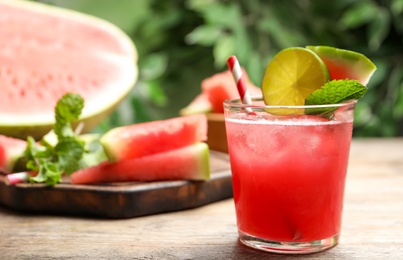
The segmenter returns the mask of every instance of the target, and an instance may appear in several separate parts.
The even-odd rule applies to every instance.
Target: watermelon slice
[[[18,160],[23,154],[25,150],[27,144],[26,141],[1,135],[0,136],[0,170],[5,172],[7,173],[11,173],[14,167]]]
[[[227,99],[240,97],[239,96],[231,71],[228,70],[223,72],[216,74],[202,81],[201,85],[202,93],[206,94],[208,99],[211,104],[212,108],[212,112],[219,113],[224,113],[223,102]],[[250,81],[245,70],[242,68],[245,83],[249,91],[251,96],[262,95],[261,89],[253,85]]]
[[[71,175],[71,182],[75,184],[88,184],[110,182],[148,181],[177,180],[206,180],[210,177],[209,154],[209,149],[207,144],[200,142],[195,144],[172,150],[138,158],[121,160],[113,163],[105,162],[93,167],[83,169],[76,172]]]
[[[361,84],[366,85],[375,71],[377,67],[367,57],[362,54],[352,51],[326,46],[307,46],[306,48],[313,51],[320,57],[327,67],[330,74],[331,80],[345,79],[358,80]]]
[[[192,115],[168,119],[164,120],[154,121],[119,127],[112,129],[103,135],[100,140],[110,161],[126,160],[132,158],[144,156],[167,151],[184,147],[207,139],[207,117],[203,114]]]
[[[223,104],[224,100],[231,98],[235,98],[239,97],[235,83],[232,75],[230,71],[224,71],[216,74],[203,80],[201,84],[201,93],[193,99],[189,105],[179,111],[179,115],[188,115],[200,113],[206,113],[210,112],[215,113],[224,113]],[[251,95],[255,95],[260,96],[262,95],[261,89],[253,85],[250,81],[246,71],[242,68],[243,73],[245,82],[248,89]]]
[[[90,130],[114,110],[120,102],[131,90],[137,78],[137,53],[132,41],[119,29],[113,25],[103,20],[76,12],[32,2],[16,0],[12,1],[0,0],[0,84],[1,88],[0,103],[0,134],[16,137],[24,139],[29,135],[38,139],[50,131],[54,122],[54,108],[58,99],[67,92],[79,93],[87,101],[80,120],[85,122],[84,132]]]
[[[191,103],[184,108],[182,108],[179,112],[179,114],[183,116],[195,114],[207,113],[212,111],[212,106],[207,95],[205,93],[201,93],[195,97],[191,102]]]

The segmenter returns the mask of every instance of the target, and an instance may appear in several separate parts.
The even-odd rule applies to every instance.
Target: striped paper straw
[[[18,172],[20,173],[15,173],[9,174],[8,173],[7,178],[10,184],[13,185],[18,183],[22,183],[28,181],[29,177],[30,176],[28,172]]]
[[[231,56],[227,59],[227,63],[229,68],[232,73],[234,80],[235,81],[240,98],[243,104],[246,104],[251,105],[252,103],[251,97],[249,93],[243,77],[242,71],[240,65],[236,56]],[[255,113],[249,108],[245,110],[249,113]]]

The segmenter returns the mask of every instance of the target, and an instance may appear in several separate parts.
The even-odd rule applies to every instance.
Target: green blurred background
[[[112,127],[122,125],[177,116],[179,109],[187,105],[200,91],[200,80],[226,69],[226,58],[234,53],[246,69],[252,81],[259,86],[267,62],[280,50],[287,47],[313,45],[327,45],[361,52],[371,59],[378,68],[368,85],[368,92],[358,104],[356,112],[354,136],[367,137],[403,136],[403,0],[340,0],[334,1],[312,0],[240,0],[236,1],[214,0],[179,0],[171,1],[149,0],[40,0],[40,2],[76,10],[103,18],[117,25],[132,38],[138,50],[140,74],[138,83],[128,97],[121,105],[97,130],[104,131]]]

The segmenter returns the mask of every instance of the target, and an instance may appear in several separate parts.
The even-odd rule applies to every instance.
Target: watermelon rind
[[[194,150],[199,151],[195,153],[198,155],[198,171],[192,176],[192,180],[206,180],[210,179],[210,154],[209,147],[206,143],[202,142],[194,144],[191,149],[196,149]]]
[[[98,165],[91,167],[82,169],[74,173],[70,176],[71,182],[75,184],[89,184],[111,182],[151,181],[181,180],[204,181],[210,179],[210,159],[209,148],[207,144],[203,142],[199,142],[194,144],[177,149],[141,157],[118,161],[113,163],[109,162],[104,162]]]
[[[203,113],[208,113],[212,111],[212,106],[208,99],[207,95],[203,93],[197,95],[187,106],[179,110],[179,115],[184,116]]]
[[[352,77],[348,79],[357,80],[362,84],[366,86],[369,81],[371,77],[376,70],[377,69],[375,65],[369,58],[362,54],[354,51],[348,50],[327,46],[312,46],[310,45],[305,47],[314,52],[324,61],[327,66],[327,61],[331,61],[341,67],[344,67]],[[332,74],[331,68],[328,65],[329,72]]]
[[[96,126],[109,115],[113,112],[120,103],[130,92],[137,80],[138,76],[138,69],[137,64],[138,56],[136,48],[131,39],[120,29],[116,26],[102,19],[74,11],[44,4],[18,0],[9,1],[5,0],[0,0],[0,14],[1,12],[1,7],[11,7],[29,11],[36,15],[50,15],[62,20],[64,19],[88,26],[92,26],[117,39],[119,43],[122,47],[116,55],[111,51],[102,53],[97,57],[97,63],[101,57],[108,64],[112,64],[119,72],[119,77],[106,83],[102,82],[102,90],[97,95],[93,95],[85,100],[85,106],[79,121],[74,124],[74,126],[80,122],[84,122],[83,132],[88,132]],[[23,139],[29,136],[39,139],[51,130],[54,124],[54,117],[53,110],[45,114],[33,114],[28,112],[27,114],[6,114],[0,110],[0,134]],[[60,97],[69,90],[60,90]],[[52,31],[52,24],[49,24],[47,30]],[[32,30],[44,30],[44,28],[32,28]],[[84,47],[85,42],[80,42]],[[37,61],[39,67],[41,61]]]

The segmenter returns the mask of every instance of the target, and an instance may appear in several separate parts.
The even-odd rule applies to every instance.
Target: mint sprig
[[[53,130],[57,138],[57,142],[54,146],[43,138],[38,144],[32,137],[27,137],[27,147],[24,153],[27,169],[37,172],[37,176],[29,178],[31,183],[45,183],[48,185],[54,185],[60,182],[63,174],[71,174],[79,169],[93,165],[104,159],[102,146],[94,146],[98,149],[94,149],[92,144],[91,148],[74,132],[71,123],[78,120],[84,106],[84,100],[79,94],[67,93],[57,103],[55,109],[55,123]]]
[[[343,79],[345,80],[333,80],[328,82],[320,88],[312,92],[305,100],[305,105],[316,105],[337,104],[352,100],[357,100],[364,96],[367,90],[366,86],[365,86],[356,80]],[[330,112],[337,108],[310,108],[305,110],[305,114],[321,114]]]
[[[84,99],[80,95],[72,93],[67,93],[60,99],[58,101],[55,108],[55,120],[54,131],[60,142],[64,139],[73,138],[76,136],[70,124],[78,119],[84,107]]]

